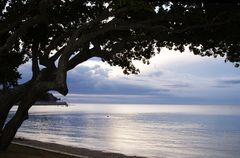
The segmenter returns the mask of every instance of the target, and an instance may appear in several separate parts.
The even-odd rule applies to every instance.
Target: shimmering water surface
[[[169,158],[240,158],[240,106],[227,106],[185,105],[115,105],[72,104],[68,107],[58,106],[36,106],[31,109],[29,114],[30,116],[29,120],[25,121],[16,136],[48,142],[52,142],[67,145],[107,151],[123,153],[129,155],[134,155],[158,158],[164,157]],[[12,112],[17,108],[15,107]]]

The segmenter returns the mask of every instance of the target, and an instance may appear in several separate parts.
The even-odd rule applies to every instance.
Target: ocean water
[[[51,142],[60,144],[99,150],[122,153],[128,155],[133,155],[144,156],[152,158],[240,158],[240,106],[231,106],[223,105],[219,106],[193,105],[114,105],[80,104],[70,104],[70,107],[58,106],[34,106],[29,113],[30,118],[24,122],[17,134],[17,137],[22,137],[47,142]],[[16,109],[16,107],[12,109],[12,114]]]

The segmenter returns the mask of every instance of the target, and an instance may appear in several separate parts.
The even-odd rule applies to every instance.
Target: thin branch
[[[62,54],[66,46],[63,47],[59,50],[51,57],[48,59],[52,62],[55,62]]]
[[[55,38],[57,39],[53,39],[50,44],[47,48],[45,52],[44,50],[44,54],[45,54],[49,55],[51,51],[57,48],[58,45],[59,47],[59,43],[63,41],[65,37],[66,39],[70,34],[71,36],[71,33],[67,32],[64,33],[59,36]]]

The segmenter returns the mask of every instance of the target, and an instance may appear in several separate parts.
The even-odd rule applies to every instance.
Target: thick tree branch
[[[125,12],[131,10],[127,7],[124,7],[112,12],[105,12],[102,14],[97,18],[89,22],[82,25],[76,32],[77,35],[82,32],[93,27],[97,24],[106,19],[109,17],[110,17],[121,14]]]
[[[86,34],[85,34],[79,39],[77,44],[76,45],[78,48],[86,42],[95,39],[97,36],[102,35],[103,35],[108,32],[113,31],[129,31],[131,29],[144,29],[152,32],[156,31],[161,32],[166,32],[170,30],[166,27],[161,25],[153,26],[141,24],[134,24],[118,25],[114,23],[109,23],[105,25],[104,24],[103,28],[93,32]]]
[[[33,79],[36,78],[40,71],[38,61],[38,54],[39,56],[38,47],[38,43],[34,43],[32,49],[32,70],[33,74],[32,77]]]
[[[72,36],[67,43],[67,48],[66,46],[59,60],[58,66],[57,81],[58,84],[63,87],[63,90],[64,94],[67,94],[66,78],[66,74],[68,70],[68,61],[72,53],[78,48],[80,48],[76,44],[77,37],[78,37],[80,33],[91,27],[96,24],[110,16],[112,16],[116,14],[119,14],[128,10],[128,8],[123,8],[113,12],[109,13],[105,13],[103,14],[98,18],[92,21],[81,26],[80,28],[76,29]],[[70,67],[72,67],[71,65]]]
[[[78,41],[79,41],[77,45],[79,47],[84,43],[87,41],[93,40],[95,38],[100,35],[103,35],[108,32],[115,31],[128,31],[131,29],[143,29],[147,31],[145,32],[153,32],[151,33],[157,32],[158,34],[161,33],[166,33],[170,34],[171,33],[176,34],[186,32],[191,30],[208,28],[215,27],[219,26],[224,25],[230,22],[230,21],[223,22],[219,23],[214,23],[198,25],[194,25],[183,28],[176,30],[171,29],[163,25],[149,25],[148,23],[146,24],[143,22],[141,22],[133,24],[118,24],[118,22],[117,21],[113,21],[102,26],[102,29],[86,34],[83,35]]]
[[[69,60],[68,65],[68,70],[71,70],[72,69],[81,63],[88,60],[89,59],[95,56],[89,51],[87,52],[81,53],[81,52],[76,55],[71,59]]]
[[[73,47],[72,49],[73,51],[78,48],[79,45],[76,45],[77,41],[78,41],[77,38],[79,35],[79,34],[88,29],[89,29],[99,23],[103,20],[108,18],[109,17],[120,14],[129,10],[128,6],[123,8],[119,9],[113,12],[105,12],[97,18],[87,23],[83,24],[77,29],[75,31],[72,35],[70,39],[67,43],[67,45],[66,49],[63,54],[68,53],[73,53],[69,51],[66,50],[72,50],[67,47]],[[66,56],[70,57],[70,54],[66,55]],[[63,57],[64,59],[64,56]]]

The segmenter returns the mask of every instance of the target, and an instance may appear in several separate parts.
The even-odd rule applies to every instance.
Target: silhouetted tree
[[[240,7],[239,3],[211,3],[187,1],[179,2],[175,1],[145,0],[34,0],[1,0],[0,7],[0,60],[4,61],[8,56],[15,60],[19,56],[21,57],[12,63],[23,63],[24,58],[30,58],[32,63],[32,78],[25,83],[9,89],[0,95],[0,132],[1,130],[0,145],[0,149],[6,149],[20,126],[24,120],[29,109],[40,96],[50,90],[55,90],[63,95],[67,95],[68,91],[66,82],[67,72],[83,62],[93,57],[98,57],[113,66],[117,65],[120,66],[125,74],[136,74],[140,72],[132,63],[133,60],[140,60],[144,63],[148,64],[151,57],[160,51],[162,47],[165,47],[183,52],[187,46],[194,54],[204,56],[224,57],[226,61],[230,61],[237,67],[239,66],[240,54]],[[16,102],[20,102],[16,113],[9,122],[5,122],[10,109]],[[17,73],[16,68],[17,64],[11,69]],[[4,75],[7,74],[7,70],[3,70]],[[39,65],[45,66],[40,70]]]

